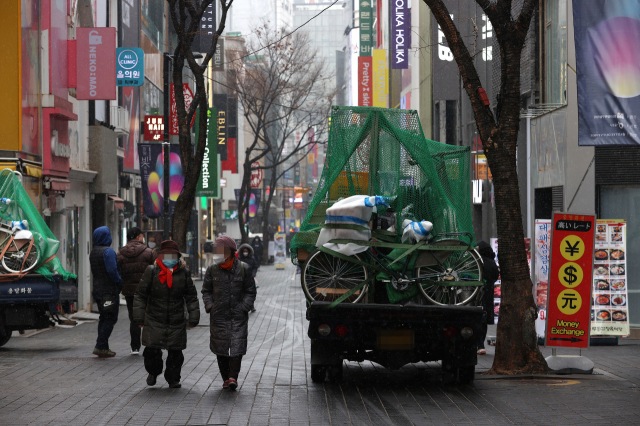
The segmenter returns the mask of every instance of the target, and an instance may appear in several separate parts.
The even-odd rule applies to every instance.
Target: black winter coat
[[[146,246],[146,244],[136,240],[130,240],[117,254],[118,269],[123,282],[122,294],[125,296],[134,296],[138,285],[144,273],[149,265],[153,265],[156,256],[152,249]]]
[[[228,356],[245,355],[247,348],[248,322],[248,313],[253,306],[256,296],[255,282],[249,268],[245,266],[244,279],[240,260],[235,259],[232,268],[228,271],[217,265],[213,265],[208,268],[205,275],[202,292],[206,312],[210,314],[210,350],[217,355]]]
[[[248,265],[251,271],[252,276],[255,278],[257,273],[257,271],[260,265],[256,257],[254,257],[254,251],[252,247],[248,244],[242,244],[239,248],[237,254],[238,259]],[[248,249],[249,255],[245,257],[242,253],[244,249]]]
[[[167,285],[160,282],[158,275],[160,268],[154,264],[148,267],[140,281],[135,294],[134,303],[133,322],[138,325],[144,325],[142,336],[142,346],[170,350],[185,350],[187,341],[187,311],[188,313],[188,325],[195,326],[199,323],[200,313],[197,291],[183,260],[179,260],[179,267],[173,274],[173,280],[171,290]]]
[[[483,241],[481,241],[478,246],[478,251],[482,258],[484,271],[483,275],[486,285],[485,283],[483,298],[483,307],[487,315],[487,324],[494,324],[494,309],[493,305],[494,293],[494,288],[495,282],[500,278],[500,272],[495,260],[495,254],[489,244]]]

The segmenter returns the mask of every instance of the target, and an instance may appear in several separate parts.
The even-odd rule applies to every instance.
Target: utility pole
[[[170,98],[169,69],[171,65],[172,59],[171,55],[166,52],[163,55],[163,86],[164,94],[163,98],[164,118],[163,159],[163,216],[164,220],[163,233],[163,240],[170,240],[170,163],[170,154],[169,131],[170,122],[169,121],[169,102]]]

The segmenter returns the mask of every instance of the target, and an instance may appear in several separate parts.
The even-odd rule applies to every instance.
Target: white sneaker
[[[132,349],[130,353],[130,355],[139,355],[139,350],[134,350]]]

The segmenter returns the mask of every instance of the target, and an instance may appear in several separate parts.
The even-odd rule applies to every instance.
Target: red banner
[[[237,167],[237,142],[236,138],[227,138],[227,160],[221,161],[221,171],[229,171],[234,174],[238,174]]]
[[[551,261],[547,305],[547,325],[546,346],[581,348],[588,348],[590,334],[591,294],[593,269],[595,217],[588,215],[578,215],[559,213],[554,213],[552,224]]]
[[[144,141],[159,142],[163,142],[164,124],[164,117],[161,115],[146,115],[144,123]]]
[[[78,100],[117,100],[116,79],[116,29],[112,27],[94,28],[76,28],[77,68],[77,83],[76,94]]]
[[[169,121],[170,119],[169,135],[179,135],[179,127],[177,110],[177,106],[174,87],[174,83],[170,83],[170,114]],[[193,100],[193,94],[190,89],[187,83],[183,83],[183,90],[185,101],[185,107],[187,111],[188,111]],[[195,113],[189,126],[192,127],[195,120]]]
[[[372,106],[372,57],[358,56],[358,106]]]

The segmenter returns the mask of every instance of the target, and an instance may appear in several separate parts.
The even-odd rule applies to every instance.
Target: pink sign
[[[78,100],[117,100],[116,77],[116,29],[112,27],[105,27],[101,28],[76,28],[77,62],[77,87],[76,92]]]
[[[179,135],[179,128],[176,99],[174,87],[174,83],[170,83],[170,122],[169,135]],[[193,94],[190,89],[187,83],[183,83],[183,91],[185,103],[185,107],[187,111],[188,111],[193,100]],[[191,126],[193,126],[195,119],[195,113],[191,122]]]

